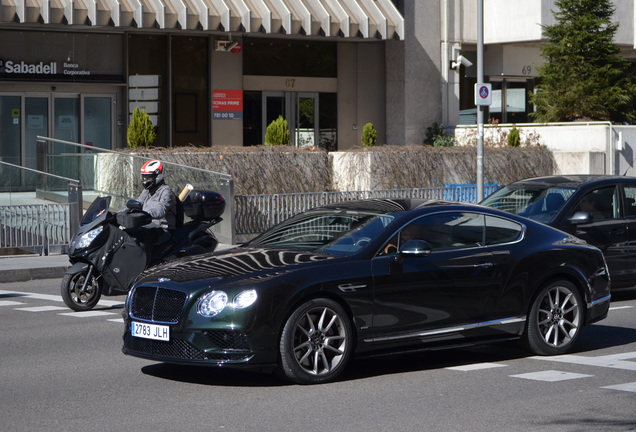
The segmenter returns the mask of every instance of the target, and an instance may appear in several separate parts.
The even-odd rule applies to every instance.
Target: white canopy
[[[123,27],[165,29],[296,35],[306,35],[330,37],[385,39],[404,39],[404,19],[390,0],[2,0],[0,22],[24,23],[98,27]]]

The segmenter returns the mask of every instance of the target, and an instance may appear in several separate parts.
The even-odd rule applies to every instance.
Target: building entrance
[[[265,134],[268,125],[282,115],[287,121],[290,132],[290,144],[298,147],[311,146],[316,146],[319,141],[319,101],[319,93],[285,92],[263,92],[262,97],[262,120],[263,142],[265,142]]]

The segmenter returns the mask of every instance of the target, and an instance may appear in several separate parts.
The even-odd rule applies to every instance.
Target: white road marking
[[[508,365],[493,363],[481,363],[477,364],[471,364],[462,366],[450,367],[444,369],[459,371],[467,371],[482,370],[502,367],[506,367]]]
[[[617,355],[613,355],[593,357],[588,357],[576,355],[566,355],[550,357],[536,356],[530,358],[532,359],[555,362],[602,367],[625,370],[636,371],[636,362],[625,361],[624,358],[635,358],[633,352]]]
[[[64,301],[60,295],[52,295],[35,293],[21,292],[17,292],[2,290],[0,290],[0,296],[27,298],[60,302]],[[124,303],[121,301],[116,301],[100,299],[98,305],[102,307],[123,307]]]
[[[0,301],[0,306],[16,306],[25,304],[25,303],[13,301]]]
[[[62,313],[57,314],[59,315],[68,316],[81,318],[92,317],[112,315],[116,315],[117,314],[113,312],[99,311],[91,310],[89,311],[70,312]]]
[[[633,383],[628,383],[610,386],[601,387],[601,388],[613,390],[617,390],[631,392],[636,393],[636,382],[631,382]]]
[[[529,373],[514,375],[510,375],[510,377],[526,379],[548,382],[555,382],[567,380],[585,378],[589,377],[593,377],[593,375],[589,375],[573,373],[559,371],[553,370],[547,370],[549,371],[544,371]]]
[[[107,321],[119,323],[124,323],[124,322],[123,318],[117,318],[115,319],[108,319]]]
[[[628,306],[622,306],[610,307],[609,309],[610,311],[614,311],[624,309],[629,309],[634,307],[635,306],[631,306],[627,305]]]
[[[39,312],[52,311],[60,310],[64,310],[68,309],[64,307],[52,306],[38,306],[40,307],[36,307],[16,308],[15,310],[25,311],[32,312]]]

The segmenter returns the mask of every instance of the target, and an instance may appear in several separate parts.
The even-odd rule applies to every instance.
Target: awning
[[[50,24],[74,26],[152,28],[156,29],[189,30],[316,36],[373,39],[404,39],[404,19],[390,0],[2,0],[1,22]]]

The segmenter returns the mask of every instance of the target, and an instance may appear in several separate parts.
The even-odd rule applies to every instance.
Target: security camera
[[[457,59],[451,63],[451,68],[455,69],[462,65],[466,67],[470,67],[474,64],[471,62],[466,58],[462,55],[458,55]]]

